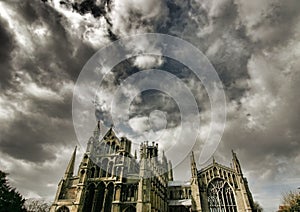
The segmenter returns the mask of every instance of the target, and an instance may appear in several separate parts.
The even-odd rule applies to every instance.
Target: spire
[[[100,134],[100,124],[101,126],[100,120],[98,120],[97,125],[94,130],[94,136],[97,140],[99,138]]]
[[[191,155],[191,164],[192,166],[196,166],[195,159],[194,158],[194,154],[192,150]]]
[[[169,159],[168,168],[168,179],[169,181],[173,181],[173,173],[172,164],[170,160]]]
[[[214,156],[213,157],[213,164],[217,163],[216,162]]]
[[[135,150],[134,154],[134,158],[137,159],[137,151]]]
[[[191,157],[191,168],[192,176],[193,178],[197,178],[197,170],[196,163],[194,158],[194,154],[192,150]]]
[[[240,163],[235,152],[232,150],[232,158],[233,164],[232,162],[233,168],[237,173],[238,173],[242,175],[242,172]]]
[[[167,169],[167,167],[168,164],[167,159],[165,155],[165,151],[163,149],[162,154],[163,152],[162,156],[162,160],[163,164]]]
[[[76,155],[77,146],[76,146],[70,160],[66,169],[65,176],[64,174],[64,179],[68,178],[73,176],[74,168],[75,161]]]

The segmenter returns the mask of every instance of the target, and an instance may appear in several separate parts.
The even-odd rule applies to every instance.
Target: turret
[[[74,167],[76,155],[77,146],[76,146],[69,162],[65,172],[64,179],[66,179],[72,177],[74,172]]]
[[[145,157],[146,159],[146,144],[142,143],[140,145],[140,160],[144,159]]]
[[[201,200],[199,187],[200,189],[201,185],[199,182],[197,175],[197,169],[195,160],[193,150],[190,157],[191,161],[191,175],[192,173],[191,182],[191,190],[193,191],[192,194],[192,211],[202,212],[201,205]]]
[[[97,125],[94,130],[94,137],[97,141],[99,139],[100,133],[100,120],[99,122],[98,120]]]
[[[168,168],[168,179],[169,181],[173,181],[173,173],[172,164],[170,160],[169,159]]]
[[[147,142],[145,143],[141,143],[140,148],[140,161],[139,178],[138,193],[137,206],[136,204],[137,209],[136,211],[150,212],[151,210],[150,195],[151,197],[151,177],[151,171],[149,168],[149,162],[148,158],[149,158],[148,144]]]
[[[192,178],[197,178],[197,169],[195,159],[194,160],[194,155],[193,150],[190,157],[191,157],[191,170]]]
[[[239,161],[237,157],[235,152],[232,150],[232,158],[233,156],[232,160],[233,164],[232,162],[233,168],[238,174],[243,175],[242,172],[241,166]]]
[[[168,168],[168,164],[167,159],[165,155],[165,153],[163,150],[162,154],[163,152],[162,157],[162,163],[163,167],[167,170]]]
[[[135,149],[134,155],[134,159],[137,159],[137,151]]]
[[[93,134],[88,141],[86,149],[86,153],[88,154],[93,153],[93,150],[95,141],[98,141],[100,136],[100,122],[99,120],[94,130]]]

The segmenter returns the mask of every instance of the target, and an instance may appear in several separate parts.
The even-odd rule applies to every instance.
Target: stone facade
[[[182,182],[173,180],[172,165],[163,153],[161,159],[159,159],[158,150],[158,144],[145,142],[140,145],[139,159],[137,159],[137,153],[131,155],[131,141],[124,137],[118,138],[111,127],[102,138],[100,135],[100,128],[96,127],[94,134],[89,140],[87,145],[87,149],[79,166],[78,173],[74,176],[74,168],[76,153],[76,147],[73,153],[63,178],[58,185],[57,193],[54,202],[51,207],[50,212],[128,212],[136,211],[141,212],[159,211],[163,212],[168,211],[172,212],[183,211],[222,211],[226,212],[245,211],[252,211],[253,205],[252,196],[249,189],[247,181],[243,176],[240,164],[234,152],[232,152],[233,156],[232,168],[227,167],[215,162],[201,170],[197,170],[193,154],[191,156],[191,180]]]

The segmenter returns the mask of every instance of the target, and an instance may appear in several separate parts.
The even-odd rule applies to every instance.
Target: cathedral
[[[137,153],[131,154],[131,141],[125,137],[117,137],[112,127],[108,130],[104,136],[100,136],[99,122],[88,142],[86,151],[79,166],[78,173],[74,175],[74,167],[76,155],[76,147],[73,153],[62,180],[59,182],[57,192],[53,203],[49,212],[155,212],[188,212],[192,211],[203,212],[247,212],[254,211],[254,205],[251,193],[248,186],[247,180],[243,175],[240,163],[235,153],[232,151],[232,163],[231,167],[224,166],[213,160],[212,164],[197,170],[193,152],[190,157],[191,163],[191,178],[186,181],[174,181],[171,161],[168,161],[164,153],[160,157],[158,154],[158,144],[145,142],[140,145],[139,159]]]

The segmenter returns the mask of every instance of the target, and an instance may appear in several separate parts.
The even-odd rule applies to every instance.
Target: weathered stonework
[[[233,156],[233,167],[229,168],[215,162],[201,170],[197,170],[193,154],[191,156],[191,177],[190,181],[180,182],[173,180],[172,165],[163,153],[161,160],[158,159],[158,145],[153,142],[152,144],[144,143],[140,145],[140,156],[138,161],[136,154],[131,155],[131,141],[124,137],[118,138],[111,127],[103,137],[100,137],[100,128],[96,127],[94,134],[89,140],[86,151],[79,166],[78,173],[74,176],[74,168],[76,153],[76,147],[73,153],[63,178],[59,183],[54,202],[51,207],[50,212],[127,212],[137,211],[140,212],[164,211],[200,211],[204,212],[209,211],[234,211],[252,211],[253,205],[252,196],[249,189],[247,181],[243,176],[240,164],[234,152],[232,152]]]

